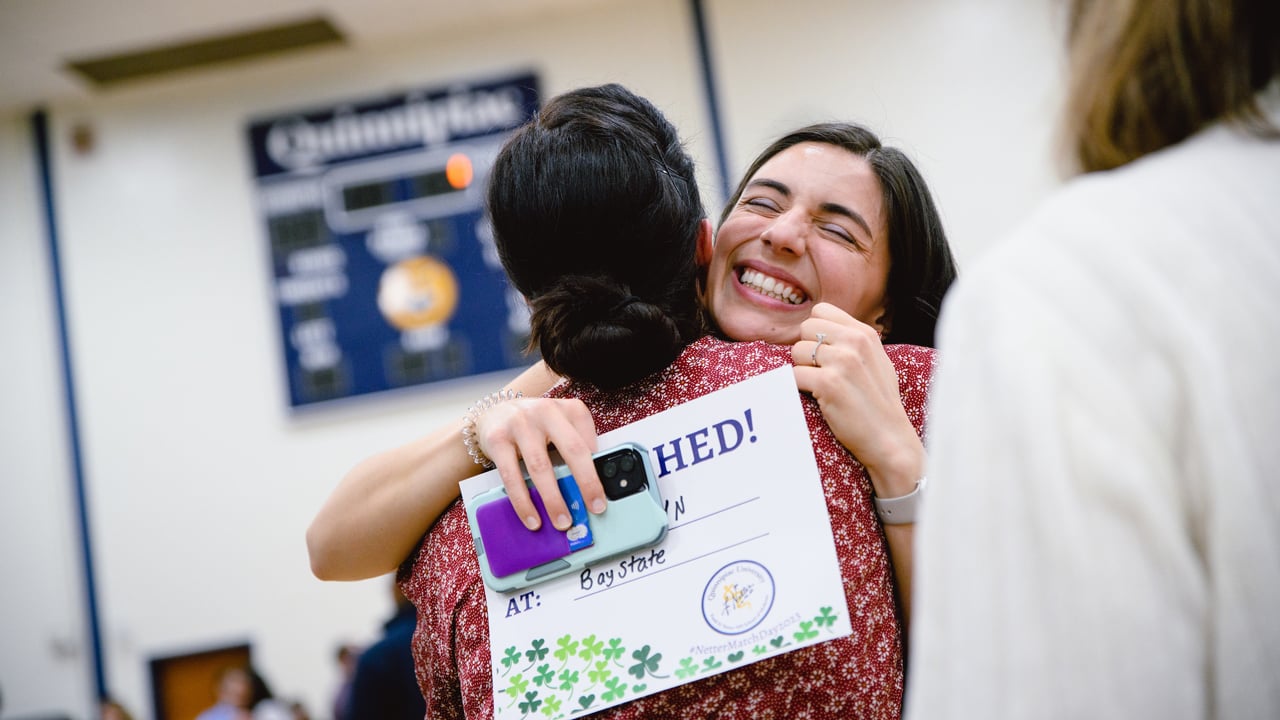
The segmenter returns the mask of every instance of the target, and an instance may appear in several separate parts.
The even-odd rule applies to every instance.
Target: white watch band
[[[927,482],[927,477],[921,477],[913,491],[906,495],[894,498],[882,499],[877,497],[873,498],[877,513],[882,523],[887,524],[908,524],[916,522]]]

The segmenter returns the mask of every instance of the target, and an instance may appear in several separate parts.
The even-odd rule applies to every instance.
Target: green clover
[[[820,614],[814,618],[814,623],[820,627],[825,627],[829,628],[833,627],[837,617],[831,613],[832,609],[830,606],[820,608]]]
[[[728,660],[735,663],[741,661],[744,656],[744,651],[739,651],[729,654],[727,657]]]
[[[554,657],[563,663],[567,663],[568,659],[576,654],[578,649],[579,643],[573,640],[571,635],[567,634],[557,640],[557,649],[553,652]]]
[[[639,662],[629,668],[629,673],[633,675],[639,680],[643,680],[646,673],[656,675],[659,663],[662,657],[662,653],[657,653],[652,656],[649,655],[650,651],[650,646],[646,644],[640,649],[633,652],[632,657]]]
[[[519,662],[520,658],[520,653],[514,645],[505,650],[505,656],[502,660],[502,665],[509,670]]]
[[[636,684],[632,686],[632,692],[637,694],[642,692],[647,688],[647,684]]]
[[[818,631],[813,628],[814,622],[800,621],[800,630],[794,633],[793,634],[797,642],[801,642],[818,636]]]
[[[611,677],[612,671],[608,666],[607,662],[602,661],[595,663],[595,669],[588,672],[588,678],[593,684],[602,682]]]
[[[627,689],[627,684],[622,678],[614,677],[604,684],[609,689],[601,695],[602,700],[608,702],[622,698]]]
[[[775,648],[780,648],[790,644],[786,641],[785,636],[780,635],[769,642]]]
[[[532,648],[524,653],[531,663],[536,662],[541,660],[549,653],[549,649],[545,647],[545,640],[540,638],[532,640]]]
[[[589,662],[596,656],[602,653],[603,646],[603,642],[596,639],[596,635],[593,634],[581,640],[582,648],[578,655],[583,660]]]
[[[524,679],[522,674],[517,674],[511,678],[511,685],[506,689],[506,693],[514,699],[527,691],[528,681]]]
[[[584,695],[579,697],[578,701],[582,709],[585,709],[591,706],[591,704],[595,701],[596,697],[593,693],[588,695]]]
[[[542,701],[537,699],[537,691],[532,691],[525,694],[526,700],[519,703],[519,709],[524,714],[528,714],[537,710],[542,703]]]
[[[561,702],[556,696],[551,696],[546,699],[542,708],[542,713],[549,718],[561,709]]]
[[[768,652],[768,648],[763,645],[758,645],[753,647],[753,653],[758,656],[763,655]]]
[[[698,671],[697,665],[692,657],[685,657],[680,662],[680,667],[675,670],[676,678],[686,679],[695,675]]]
[[[609,640],[609,647],[603,650],[603,657],[607,660],[617,661],[625,652],[626,648],[621,645],[621,638],[614,638]]]
[[[533,678],[533,682],[539,686],[549,686],[554,680],[555,674],[550,668],[550,664],[543,664],[537,668],[537,673]]]
[[[720,667],[724,664],[716,659],[715,656],[710,656],[704,659],[703,664],[706,670],[712,670]]]
[[[565,691],[571,690],[573,686],[577,684],[579,680],[579,675],[578,671],[564,670],[560,672],[559,678],[560,682],[558,688]]]

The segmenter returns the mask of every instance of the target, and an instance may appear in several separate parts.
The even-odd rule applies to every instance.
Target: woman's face
[[[253,691],[252,680],[246,672],[237,668],[227,671],[222,677],[219,692],[219,700],[235,707],[247,708],[251,704]]]
[[[799,327],[816,302],[835,304],[860,321],[884,330],[885,295],[890,259],[881,185],[866,159],[833,145],[808,142],[793,146],[772,157],[754,175],[717,233],[708,271],[705,301],[718,326],[730,339],[792,344],[800,339]]]

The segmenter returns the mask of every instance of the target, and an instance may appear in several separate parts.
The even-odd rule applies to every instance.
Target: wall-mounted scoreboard
[[[485,182],[494,157],[510,132],[536,114],[539,98],[536,76],[527,74],[496,81],[464,83],[250,120],[249,130],[259,207],[268,241],[291,405],[295,407],[527,365],[528,314],[522,299],[505,281],[483,206]]]

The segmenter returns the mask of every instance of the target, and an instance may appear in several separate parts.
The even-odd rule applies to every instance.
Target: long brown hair
[[[1280,74],[1280,3],[1275,0],[1071,0],[1068,12],[1071,79],[1065,111],[1067,140],[1078,169],[1085,172],[1110,169],[1179,142],[1219,119],[1234,122],[1259,135],[1278,137],[1280,130],[1270,123],[1257,103],[1257,94]]]
[[[869,129],[858,124],[834,122],[806,126],[784,135],[762,151],[747,170],[725,206],[720,218],[721,226],[737,205],[746,187],[766,162],[788,148],[806,142],[830,145],[845,150],[866,160],[879,180],[886,211],[886,221],[891,261],[886,290],[886,301],[891,319],[884,339],[886,343],[934,346],[935,329],[943,296],[957,276],[957,265],[950,248],[937,207],[920,171],[903,151],[882,144],[878,136]]]

